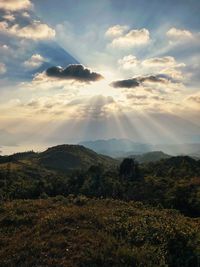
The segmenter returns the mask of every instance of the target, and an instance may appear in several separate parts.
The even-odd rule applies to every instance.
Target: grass
[[[193,267],[198,266],[199,248],[199,244],[200,240],[198,234],[200,227],[200,220],[188,218],[181,215],[176,210],[167,210],[149,207],[137,202],[126,202],[107,199],[101,200],[93,199],[89,199],[83,196],[76,197],[70,196],[67,198],[59,196],[54,198],[33,200],[18,200],[2,203],[0,209],[0,266],[54,266],[85,267],[120,266],[126,267],[142,266],[146,267],[155,266],[189,266]]]

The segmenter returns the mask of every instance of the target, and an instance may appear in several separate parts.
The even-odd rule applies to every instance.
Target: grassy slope
[[[34,200],[5,202],[0,208],[0,266],[50,266],[83,267],[132,266],[130,267],[139,266],[147,267],[154,266],[183,266],[187,262],[189,266],[197,266],[197,258],[199,245],[199,241],[196,235],[200,228],[200,220],[187,218],[172,210],[164,210],[146,207],[140,203],[129,202],[129,203],[111,200],[89,200],[83,197],[75,198],[71,197],[65,198],[58,197],[45,200]]]

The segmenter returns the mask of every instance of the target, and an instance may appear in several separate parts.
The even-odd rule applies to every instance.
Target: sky
[[[163,144],[200,143],[200,18],[199,14],[200,6],[200,0],[103,0],[99,1],[87,0],[0,0],[0,150],[2,154],[33,149],[39,151],[51,145],[66,143],[76,143],[86,140],[117,138],[127,138],[139,143]]]

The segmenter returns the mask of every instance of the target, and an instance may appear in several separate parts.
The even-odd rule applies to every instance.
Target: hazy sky
[[[186,143],[200,142],[200,18],[199,14],[200,6],[200,0],[103,0],[99,1],[89,0],[0,0],[0,149],[3,153],[27,149],[41,149],[49,145],[95,139],[114,138],[129,138],[137,142],[160,143]]]

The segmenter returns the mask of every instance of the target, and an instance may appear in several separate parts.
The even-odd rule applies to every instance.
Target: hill
[[[78,195],[82,194],[88,197],[111,198],[129,201],[133,200],[138,201],[155,206],[160,205],[166,208],[174,208],[180,211],[187,216],[196,217],[200,216],[200,162],[189,157],[183,156],[166,158],[159,161],[143,163],[137,164],[134,160],[129,158],[124,160],[119,166],[117,161],[105,156],[100,155],[88,149],[81,146],[71,145],[60,145],[48,149],[41,153],[28,152],[24,153],[19,153],[9,156],[0,158],[0,199],[32,199],[44,197],[53,197],[59,195],[67,196],[71,194]]]
[[[171,157],[170,155],[163,153],[165,152],[159,151],[154,151],[146,153],[139,155],[131,155],[128,157],[133,158],[140,163],[144,163],[160,161],[162,159],[166,159]]]
[[[90,166],[95,165],[102,165],[106,167],[109,167],[114,165],[118,162],[117,161],[107,156],[100,155],[93,151],[83,146],[77,145],[61,145],[49,148],[45,151],[39,154],[39,163],[43,165],[44,167],[57,170],[66,171],[77,169],[88,169]]]
[[[200,224],[199,219],[191,219],[183,216],[173,210],[164,210],[160,208],[152,208],[144,205],[138,202],[125,202],[107,199],[103,200],[88,199],[82,196],[76,197],[71,196],[67,198],[61,197],[47,199],[5,202],[0,207],[0,224],[1,228],[0,235],[0,266],[32,266],[103,267],[130,267],[151,266],[164,267],[185,266],[198,267],[198,262],[199,256],[198,245],[200,241],[198,235]]]
[[[102,165],[105,167],[109,167],[113,166],[117,164],[117,160],[115,160],[107,156],[97,154],[97,153],[91,150],[79,145],[59,145],[54,147],[49,148],[45,151],[40,153],[36,153],[32,151],[28,152],[20,153],[16,153],[12,155],[8,156],[0,156],[0,163],[8,163],[8,162],[17,164],[20,166],[23,164],[28,164],[37,167],[37,166],[52,170],[63,171],[67,172],[78,169],[88,169],[93,165]]]
[[[176,157],[172,157],[158,161],[159,162],[153,162],[146,164],[145,168],[146,174],[149,174],[162,177],[166,177],[171,178],[171,177],[182,178],[200,177],[200,160],[196,160],[190,157],[186,156],[178,156]]]

